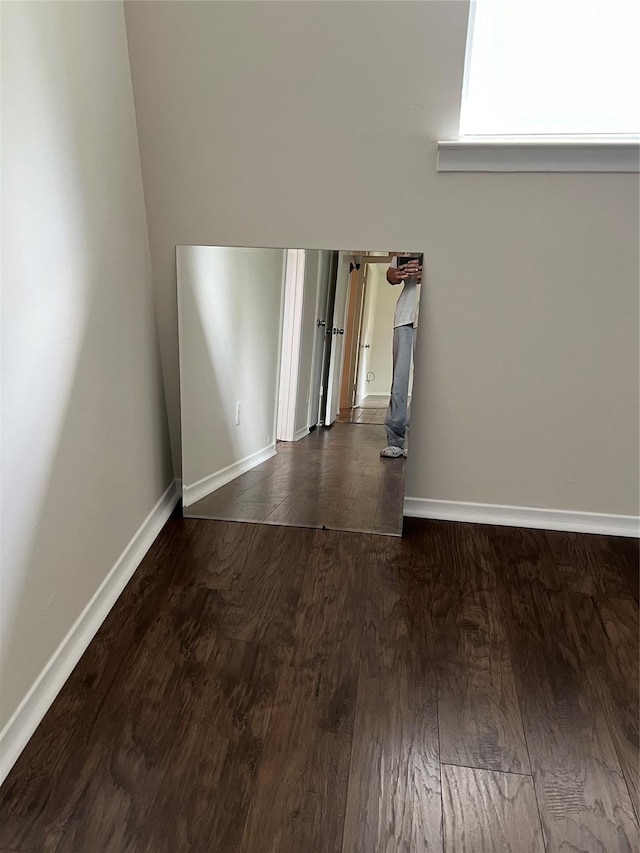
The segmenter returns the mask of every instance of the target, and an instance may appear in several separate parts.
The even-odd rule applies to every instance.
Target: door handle
[[[336,329],[335,327],[333,331],[335,335],[336,334],[343,335],[344,333],[344,329]]]
[[[326,326],[326,321],[324,320],[317,320],[317,328],[324,327]]]

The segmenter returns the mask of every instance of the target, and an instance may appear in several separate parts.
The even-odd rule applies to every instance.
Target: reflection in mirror
[[[401,535],[413,356],[422,270],[422,254],[392,251],[275,249],[178,246],[177,253],[183,485],[183,510],[186,517],[219,519]]]

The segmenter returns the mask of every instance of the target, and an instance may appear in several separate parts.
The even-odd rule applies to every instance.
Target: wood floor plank
[[[526,776],[442,764],[445,852],[451,853],[544,853],[545,849],[536,802],[532,779]]]
[[[550,850],[608,851],[638,851],[638,829],[629,795],[596,689],[587,679],[588,661],[582,655],[568,596],[532,584],[505,594],[505,603],[509,617],[511,649],[517,654],[515,672],[538,801],[546,840]]]
[[[222,641],[210,616],[210,592],[201,588],[187,589],[174,585],[167,596],[159,617],[148,632],[123,677],[114,684],[106,699],[92,734],[90,758],[86,772],[80,776],[55,827],[59,839],[54,849],[58,853],[69,853],[80,850],[137,852],[145,837],[153,804],[166,776],[169,756],[176,742],[180,742],[191,709],[200,707],[200,696],[210,676],[209,660]],[[90,810],[94,815],[91,821],[81,819]]]
[[[445,587],[451,567],[455,565],[456,581],[460,593],[473,592],[496,589],[498,574],[489,536],[489,529],[483,526],[444,521],[429,521],[420,531],[421,546],[425,551],[428,565],[442,580],[441,585]]]
[[[454,565],[452,570],[445,583],[441,573],[434,589],[433,605],[436,634],[436,655],[438,686],[438,704],[441,760],[446,763],[506,772],[531,773],[501,604],[497,592],[486,590],[460,594]]]
[[[629,599],[616,599],[594,603],[593,599],[580,597],[574,604],[572,611],[575,617],[579,639],[584,645],[593,663],[588,677],[598,688],[601,701],[637,816],[640,820],[640,776],[639,772],[640,740],[639,724],[640,710],[640,698],[639,694],[640,676],[639,660],[640,656],[639,640],[640,628],[636,603]]]
[[[442,851],[440,777],[439,769],[436,690],[433,657],[433,633],[429,606],[431,583],[422,555],[416,554],[399,539],[394,547],[380,546],[378,539],[371,553],[359,682],[342,853],[395,853],[399,851]]]
[[[640,539],[628,537],[607,537],[608,545],[611,557],[611,568],[615,575],[622,574],[626,580],[626,586],[636,603],[640,603]],[[617,597],[613,591],[607,589],[608,597]]]
[[[619,538],[602,535],[546,531],[545,535],[551,549],[557,571],[562,579],[562,588],[598,598],[629,597],[638,602],[639,566],[636,558],[635,567],[630,559],[632,545],[622,545]]]
[[[295,472],[292,472],[281,475],[276,473],[274,476],[264,478],[249,488],[241,495],[241,500],[249,502],[262,502],[277,503],[287,497],[297,488],[299,480]]]
[[[601,599],[628,597],[638,602],[638,584],[640,564],[638,556],[639,544],[637,540],[601,535],[504,527],[486,527],[498,563],[502,580],[508,585],[517,586],[521,583],[539,583],[553,591],[575,592]]]
[[[334,853],[339,850],[342,833],[358,672],[366,569],[363,558],[363,537],[317,530],[305,572],[304,584],[299,603],[294,646],[283,669],[240,850],[245,852],[310,853]]]
[[[104,849],[141,853],[181,853],[196,850],[221,852],[235,849],[240,838],[277,684],[279,661],[275,660],[276,651],[219,638],[199,681],[189,671],[175,673],[163,696],[163,715],[175,721],[172,741],[163,754],[163,772],[159,783],[150,785],[147,779],[135,781],[135,792],[153,789],[153,799],[143,812],[145,800],[138,792],[131,803],[138,819],[135,824],[127,818],[128,834]],[[91,822],[82,837],[75,836],[65,851],[84,849],[98,852],[107,837],[106,828]],[[90,791],[90,802],[100,802],[100,794],[108,791],[107,781],[97,778],[95,790]],[[113,821],[118,827],[124,824],[125,811]],[[110,802],[117,802],[116,797],[109,796]]]
[[[531,771],[518,700],[500,592],[503,576],[500,561],[496,561],[493,528],[476,525],[459,525],[447,523],[438,526],[435,533],[440,558],[434,572],[433,610],[436,635],[436,660],[438,676],[438,699],[441,760],[446,763],[506,772],[527,773]]]
[[[487,529],[490,545],[495,556],[496,570],[504,586],[517,588],[524,583],[540,584],[553,591],[560,591],[563,587],[561,576],[557,569],[545,531],[532,529],[493,526]]]
[[[203,585],[211,589],[225,590],[230,589],[243,569],[258,531],[258,526],[216,521],[193,519],[184,519],[185,530],[183,534],[177,538],[167,557],[174,567],[178,565],[175,582],[185,586],[198,586]]]
[[[278,682],[283,653],[276,650],[222,639],[207,664],[207,676],[195,703],[187,698],[182,711],[182,720],[166,761],[167,768],[147,820],[142,844],[137,849],[142,853],[186,853],[191,850],[224,853],[238,849],[262,751]]]
[[[213,596],[210,604],[212,616],[221,635],[239,641],[287,647],[292,645],[297,606],[303,580],[305,560],[313,541],[314,532],[306,529],[283,527],[272,528],[257,524],[251,534],[251,543],[242,562],[235,563],[221,589],[214,578],[213,585],[217,594]],[[210,582],[205,579],[205,585],[210,586]],[[249,526],[238,524],[241,529]]]

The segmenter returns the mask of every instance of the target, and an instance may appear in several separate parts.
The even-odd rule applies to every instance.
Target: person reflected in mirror
[[[386,275],[387,281],[394,286],[402,284],[403,288],[398,299],[394,315],[392,384],[389,403],[384,424],[388,445],[379,453],[382,458],[406,458],[410,411],[408,398],[409,392],[409,379],[418,322],[419,296],[419,286],[422,280],[423,255],[394,253]]]

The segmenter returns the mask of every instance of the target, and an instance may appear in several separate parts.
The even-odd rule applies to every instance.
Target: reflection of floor
[[[355,407],[351,409],[343,409],[337,419],[341,423],[357,423],[374,424],[383,425],[387,408]]]
[[[299,442],[278,443],[278,454],[185,510],[185,516],[306,527],[312,527],[400,535],[402,527],[405,463],[402,459],[380,459],[379,452],[385,444],[384,429],[379,425],[364,424],[355,429],[349,424],[337,423],[329,429],[318,428]]]

